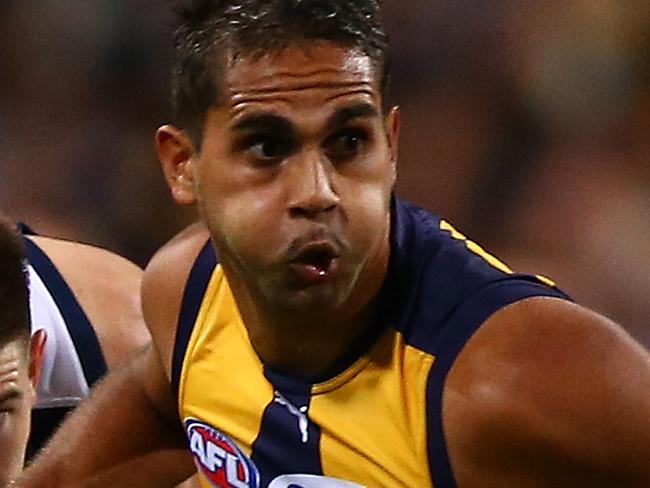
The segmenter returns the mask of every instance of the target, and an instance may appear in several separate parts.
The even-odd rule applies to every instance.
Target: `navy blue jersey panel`
[[[544,288],[555,289],[542,284],[535,276],[509,274],[493,266],[483,257],[468,248],[467,241],[453,237],[450,232],[439,228],[441,220],[426,211],[396,199],[393,206],[391,241],[391,254],[388,278],[385,283],[385,316],[391,326],[402,332],[408,343],[429,352],[448,320],[466,299],[485,287],[499,281],[515,279],[539,284]]]
[[[181,372],[186,350],[207,288],[213,272],[217,264],[217,257],[212,242],[208,240],[198,255],[193,265],[184,291],[175,339],[172,363],[172,372],[171,382],[174,398],[178,400],[179,385]]]
[[[28,261],[33,267],[42,280],[57,306],[63,318],[81,364],[87,382],[90,387],[106,373],[107,367],[99,342],[91,323],[64,279],[53,263],[43,251],[32,241],[24,236],[23,240]]]
[[[59,407],[57,408],[31,409],[31,428],[25,457],[26,461],[31,461],[37,454],[58,428],[65,418],[75,407]]]
[[[322,475],[320,456],[320,430],[317,425],[309,420],[309,410],[311,385],[265,368],[265,374],[274,387],[274,398],[264,411],[258,436],[254,443],[251,459],[259,469],[262,487],[266,487],[275,478],[280,475],[296,473]]]
[[[532,297],[543,296],[566,299],[566,295],[556,289],[531,281],[516,279],[504,279],[490,285],[471,296],[458,307],[448,319],[442,332],[433,344],[426,344],[427,348],[436,358],[429,377],[427,387],[427,414],[430,468],[432,472],[432,479],[436,488],[455,488],[455,483],[446,447],[442,416],[442,398],[446,377],[456,358],[464,346],[478,328],[496,311],[517,301]]]
[[[421,209],[396,199],[393,211],[393,223],[390,272],[390,294],[395,305],[390,315],[394,327],[403,332],[409,341],[420,342],[418,335],[430,335],[465,297],[486,284],[507,276],[504,272],[492,266],[482,257],[469,250],[465,241],[455,238],[447,231],[440,229],[440,219]]]

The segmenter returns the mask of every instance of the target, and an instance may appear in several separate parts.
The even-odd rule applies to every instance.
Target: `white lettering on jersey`
[[[197,456],[204,467],[213,472],[223,467],[225,461],[226,478],[229,484],[235,488],[249,488],[248,480],[240,480],[237,469],[239,460],[236,456],[226,451],[212,442],[204,440],[203,436],[197,432],[193,432],[190,441],[190,447],[193,454]]]

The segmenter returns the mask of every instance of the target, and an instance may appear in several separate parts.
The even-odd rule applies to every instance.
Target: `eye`
[[[354,157],[363,151],[364,147],[369,139],[368,133],[362,129],[345,129],[334,134],[326,141],[325,148],[327,154],[330,159],[334,161],[343,161]]]
[[[244,144],[247,152],[255,159],[264,162],[271,162],[281,160],[287,157],[290,153],[293,147],[291,140],[275,135],[255,135],[247,139]]]

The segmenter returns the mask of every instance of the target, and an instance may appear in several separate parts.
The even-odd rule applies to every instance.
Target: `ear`
[[[185,205],[190,205],[196,202],[193,172],[193,161],[194,147],[189,136],[183,131],[171,125],[164,125],[157,130],[155,138],[156,151],[167,183],[176,202]]]
[[[30,358],[28,374],[32,385],[35,390],[40,380],[44,356],[44,349],[47,338],[47,332],[43,329],[38,329],[32,336],[30,342]]]
[[[396,166],[399,155],[399,142],[401,123],[400,110],[398,106],[393,106],[385,117],[385,127],[390,156],[393,168],[393,179],[395,179],[397,173]]]

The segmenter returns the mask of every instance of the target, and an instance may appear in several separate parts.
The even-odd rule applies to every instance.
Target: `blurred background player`
[[[41,330],[33,333],[30,341],[30,317],[27,281],[28,275],[25,267],[23,247],[20,238],[8,221],[0,217],[0,486],[7,486],[9,481],[15,479],[22,469],[26,445],[30,427],[30,411],[36,400],[35,386],[39,382],[45,335]]]
[[[78,243],[34,235],[27,227],[21,225],[29,275],[30,305],[33,331],[44,330],[46,335],[42,373],[37,388],[37,401],[33,413],[31,434],[28,449],[28,458],[32,457],[57,427],[65,415],[88,395],[90,387],[102,377],[104,373],[147,344],[150,338],[143,321],[140,305],[140,286],[142,270],[131,262],[106,250]]]

